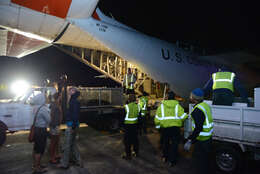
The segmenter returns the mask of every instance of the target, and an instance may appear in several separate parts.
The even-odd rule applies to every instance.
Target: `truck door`
[[[34,116],[33,118],[33,106],[32,106],[28,104],[20,104],[18,108],[19,112],[17,115],[17,120],[19,120],[19,124],[18,122],[17,127],[21,130],[28,130],[32,124]]]
[[[19,122],[17,116],[18,105],[15,103],[5,103],[5,104],[0,106],[1,107],[0,110],[0,117],[1,117],[0,119],[7,125],[8,129],[8,130],[13,131],[15,131],[17,126],[19,125]]]

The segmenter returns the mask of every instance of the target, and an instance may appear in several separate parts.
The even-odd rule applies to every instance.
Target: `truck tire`
[[[239,150],[232,146],[221,146],[216,149],[215,160],[216,162],[216,166],[219,170],[224,172],[225,173],[234,173],[241,167],[241,163],[242,157],[241,153]]]
[[[5,143],[6,137],[6,127],[1,121],[0,124],[0,146],[1,146]]]

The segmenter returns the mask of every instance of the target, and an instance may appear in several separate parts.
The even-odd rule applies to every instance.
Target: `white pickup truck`
[[[53,94],[56,90],[55,88],[51,87],[39,87],[35,88],[32,88],[28,90],[25,94],[14,99],[4,100],[0,100],[0,146],[5,142],[6,138],[6,133],[9,132],[14,132],[22,130],[28,130],[32,124],[34,117],[35,110],[38,106],[38,105],[34,103],[34,99],[38,94],[48,92],[46,93],[51,93]]]
[[[213,140],[214,150],[214,154],[216,165],[219,169],[227,173],[232,173],[239,169],[240,167],[244,166],[243,160],[250,158],[251,159],[260,160],[260,88],[255,88],[254,103],[254,107],[247,107],[247,103],[235,103],[231,106],[212,105],[212,101],[204,101],[211,106],[213,118],[214,126]],[[184,137],[187,138],[190,134],[192,132],[191,127],[191,117],[185,121],[184,130]],[[189,112],[191,112],[193,105],[189,104]]]

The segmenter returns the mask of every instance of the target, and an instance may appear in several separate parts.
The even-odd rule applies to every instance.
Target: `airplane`
[[[54,44],[60,44],[105,51],[112,52],[128,61],[140,69],[149,76],[154,79],[161,82],[167,82],[172,90],[180,96],[184,98],[188,98],[190,91],[198,87],[202,87],[210,77],[210,74],[217,71],[219,66],[226,65],[230,65],[234,66],[251,61],[260,60],[254,55],[249,55],[241,52],[226,54],[206,56],[202,56],[183,49],[174,44],[141,33],[103,14],[97,7],[99,0],[28,0],[24,1],[18,0],[1,0],[0,3],[0,35],[1,39],[0,52],[3,55],[11,56],[19,58]],[[257,80],[259,80],[258,76],[254,75]]]

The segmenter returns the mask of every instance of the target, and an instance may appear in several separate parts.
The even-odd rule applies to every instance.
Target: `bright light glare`
[[[20,80],[15,82],[14,82],[11,87],[12,92],[15,94],[17,95],[15,96],[20,96],[24,94],[29,88],[30,86],[26,81]]]

